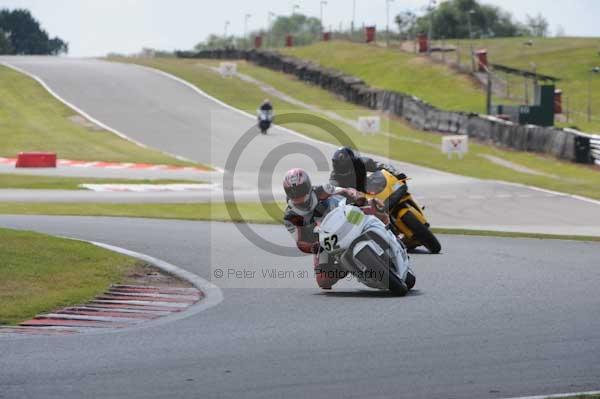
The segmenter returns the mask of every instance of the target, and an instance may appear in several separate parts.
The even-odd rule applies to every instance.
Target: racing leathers
[[[361,192],[366,192],[367,174],[369,172],[375,172],[381,170],[385,170],[400,178],[406,178],[403,174],[399,172],[391,165],[378,162],[368,157],[357,157],[352,160],[353,167],[341,174],[340,171],[332,170],[329,183],[336,187],[353,188]]]
[[[359,206],[367,206],[367,201],[363,194],[353,189],[335,187],[329,184],[312,187],[311,198],[314,204],[307,209],[299,208],[289,201],[285,212],[284,219],[285,226],[294,239],[299,250],[305,253],[312,253],[316,280],[319,287],[323,289],[330,289],[344,275],[337,270],[330,256],[320,247],[318,234],[314,232],[315,225],[330,211],[327,201],[332,195],[343,195],[349,203],[353,203]],[[365,213],[374,214],[387,224],[389,223],[389,218],[377,208],[382,204],[371,202],[369,208],[364,208]]]

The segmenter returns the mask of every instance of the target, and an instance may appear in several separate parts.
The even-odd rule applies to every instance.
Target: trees
[[[528,32],[518,22],[514,21],[512,16],[498,7],[479,3],[477,0],[448,0],[416,19],[407,33],[411,35],[421,32],[428,32],[430,23],[432,23],[432,33],[434,38],[468,38],[470,34],[469,27],[469,21],[471,26],[471,31],[474,37],[507,37],[524,35]],[[407,13],[397,15],[402,22],[407,21]]]
[[[265,36],[265,44],[275,47],[280,47],[285,45],[286,35],[294,35],[294,45],[301,45],[308,44],[320,40],[321,28],[321,24],[319,18],[310,17],[300,14],[295,14],[291,16],[278,16],[274,21],[270,32],[262,30],[254,31],[249,33],[248,37],[236,37],[232,36],[226,37],[212,34],[205,40],[199,43],[195,46],[195,50],[213,49],[230,47],[243,48],[250,48],[252,45],[251,37],[260,35]]]
[[[320,37],[321,29],[321,23],[318,18],[308,17],[302,14],[295,14],[291,16],[278,16],[272,25],[271,34],[272,41],[274,45],[283,45],[285,42],[285,37],[290,34],[294,36],[294,43],[300,45],[312,43]]]
[[[0,39],[0,54],[39,55],[56,55],[68,52],[68,44],[58,37],[50,38],[47,32],[41,28],[39,22],[35,20],[29,11],[24,9],[16,9],[11,11],[7,9],[0,9],[0,32],[2,37]]]
[[[0,54],[13,54],[14,50],[10,41],[10,34],[5,32],[4,31],[0,29]]]
[[[226,48],[234,46],[234,38],[231,36],[225,37],[212,34],[204,41],[199,43],[195,46],[195,50],[198,51],[210,49],[219,49]]]
[[[546,18],[540,13],[536,16],[532,16],[528,15],[526,17],[526,26],[530,35],[539,37],[543,37],[548,36],[549,24]]]
[[[417,23],[417,16],[414,12],[410,11],[404,11],[397,15],[394,20],[398,27],[401,36],[408,38],[414,35],[415,31],[415,27]]]

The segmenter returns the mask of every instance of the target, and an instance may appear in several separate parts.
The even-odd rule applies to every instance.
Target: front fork
[[[405,215],[410,212],[423,224],[428,226],[428,222],[425,218],[423,213],[411,196],[410,195],[403,198],[401,202],[401,206],[398,212],[394,215],[390,215],[391,225],[392,231],[397,235],[401,234],[408,240],[412,240],[414,233],[402,220]]]

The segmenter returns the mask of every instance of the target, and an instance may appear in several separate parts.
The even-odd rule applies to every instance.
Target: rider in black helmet
[[[269,99],[265,99],[262,103],[259,109],[259,110],[264,111],[273,111],[273,107],[271,102]]]
[[[366,184],[367,172],[374,172],[380,170],[386,170],[400,179],[405,179],[406,177],[403,173],[399,173],[393,166],[377,162],[371,158],[358,156],[357,152],[348,147],[340,147],[334,154],[332,158],[332,171],[330,177],[330,184],[338,187],[353,188],[361,192],[366,192]]]

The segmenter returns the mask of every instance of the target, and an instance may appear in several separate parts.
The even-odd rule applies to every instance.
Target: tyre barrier
[[[22,152],[18,154],[17,160],[15,166],[17,168],[56,168],[57,164],[57,153],[39,152]]]
[[[589,146],[587,157],[577,156],[579,137],[589,137],[588,134],[572,129],[565,129],[516,124],[496,117],[466,112],[457,112],[441,110],[414,96],[399,92],[376,89],[369,86],[358,77],[347,75],[340,71],[322,67],[312,62],[280,54],[270,50],[241,50],[229,48],[196,52],[176,52],[179,58],[221,59],[232,60],[236,59],[249,61],[259,66],[288,74],[294,75],[300,80],[332,92],[349,102],[372,109],[390,113],[403,118],[417,129],[452,134],[464,134],[489,144],[524,151],[548,154],[560,159],[583,163],[592,163],[600,158],[600,145],[598,138],[592,139],[594,144]]]

